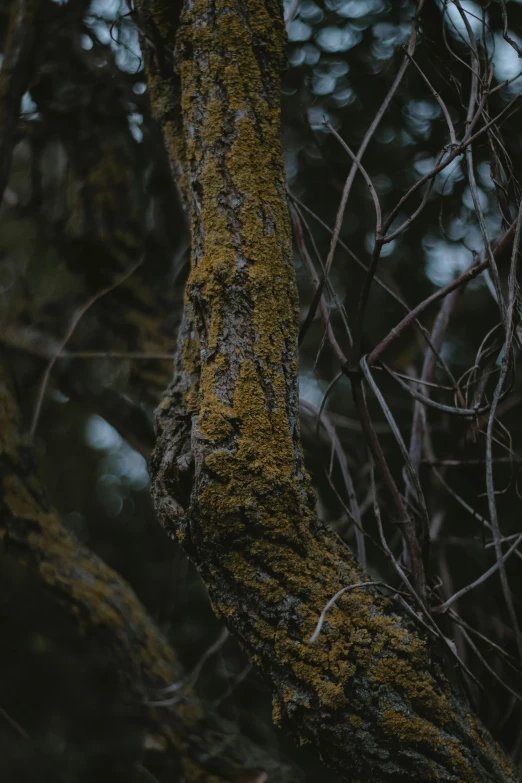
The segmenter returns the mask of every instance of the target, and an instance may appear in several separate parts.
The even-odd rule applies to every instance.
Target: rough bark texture
[[[278,0],[186,0],[174,55],[174,13],[164,0],[151,0],[140,5],[141,22],[155,34],[143,40],[152,96],[158,118],[165,120],[165,135],[175,170],[181,171],[192,224],[192,266],[174,379],[157,414],[157,445],[152,464],[156,509],[166,528],[177,535],[204,577],[215,611],[223,616],[271,685],[275,720],[318,748],[323,758],[351,781],[457,781],[489,783],[514,780],[508,761],[451,688],[425,638],[393,610],[393,605],[370,588],[348,591],[330,612],[316,644],[307,643],[324,605],[341,588],[365,579],[349,550],[317,520],[299,441],[297,369],[297,300],[280,140],[279,79],[286,38]],[[182,137],[172,131],[176,64],[181,86]]]
[[[198,699],[191,689],[182,691],[176,703],[165,707],[148,707],[145,702],[161,698],[162,689],[183,679],[183,672],[172,650],[148,616],[146,611],[124,580],[66,530],[48,503],[44,490],[35,473],[28,446],[20,432],[17,405],[5,370],[0,366],[0,557],[2,564],[2,613],[7,612],[12,604],[19,618],[25,617],[37,606],[40,593],[68,620],[74,637],[80,636],[100,653],[118,684],[122,702],[137,715],[133,728],[138,727],[134,752],[138,759],[142,749],[149,748],[178,757],[182,776],[187,781],[217,783],[239,779],[256,781],[260,771],[265,771],[270,781],[290,780],[290,770],[276,762],[239,734],[233,725],[224,720]]]

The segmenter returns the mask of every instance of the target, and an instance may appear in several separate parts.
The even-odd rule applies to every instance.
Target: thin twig
[[[429,529],[429,516],[419,478],[410,460],[409,454],[399,429],[391,412],[377,384],[372,376],[365,357],[362,357],[360,364],[363,374],[377,399],[393,433],[402,455],[408,475],[416,494],[422,520],[426,531]],[[413,573],[416,589],[422,595],[425,590],[424,573],[424,568],[418,540],[416,534],[414,520],[408,515],[408,523],[405,529],[406,533],[405,537]]]
[[[237,688],[246,678],[253,668],[253,664],[249,661],[228,686],[225,690],[213,703],[213,705],[216,709],[230,697]]]
[[[215,641],[206,649],[190,673],[183,679],[161,690],[163,694],[174,693],[173,697],[156,701],[148,700],[146,703],[151,706],[170,706],[178,702],[188,690],[194,686],[197,681],[206,661],[223,647],[229,636],[229,632],[227,628],[223,627]]]
[[[479,577],[475,580],[456,592],[447,600],[441,605],[432,609],[432,612],[443,613],[458,600],[488,580],[494,574],[499,570],[502,564],[498,561]],[[517,536],[515,541],[512,545],[500,558],[503,565],[518,547],[522,541],[522,533]]]
[[[345,150],[354,164],[363,176],[373,201],[376,220],[375,235],[379,238],[381,233],[382,213],[379,199],[377,193],[369,175],[356,155],[351,150],[349,146],[335,129],[330,122],[325,119],[323,123],[339,142]]]
[[[505,107],[500,111],[498,115],[487,123],[469,138],[465,137],[455,149],[451,151],[447,157],[437,165],[429,172],[418,180],[397,203],[388,216],[382,228],[382,231],[385,235],[393,221],[405,202],[427,182],[443,170],[460,155],[464,152],[466,148],[502,119],[504,119],[509,110],[516,107],[516,104],[522,99],[522,95],[518,95]]]
[[[299,332],[299,344],[301,344],[314,318],[317,307],[319,307],[325,330],[327,339],[334,353],[342,364],[346,362],[346,357],[339,345],[335,337],[331,323],[330,314],[322,292],[325,278],[323,273],[322,281],[318,277],[313,262],[307,250],[303,234],[300,218],[295,208],[291,205],[290,212],[296,240],[302,259],[306,267],[315,291],[313,299],[306,317],[301,325]]]
[[[352,386],[352,392],[354,401],[365,437],[372,456],[379,469],[380,474],[391,497],[397,514],[396,524],[400,529],[407,546],[412,566],[415,587],[424,602],[426,595],[426,582],[421,552],[414,528],[414,523],[410,516],[391,472],[382,448],[375,432],[368,410],[360,373],[349,373]]]
[[[50,375],[57,359],[74,332],[79,322],[83,316],[94,304],[98,300],[116,288],[129,278],[143,262],[143,257],[137,262],[130,269],[108,286],[102,289],[89,298],[86,303],[77,309],[62,340],[59,344],[56,352],[50,359],[44,371],[38,392],[33,414],[29,435],[31,439],[33,438],[38,424],[39,417]]]
[[[406,55],[418,71],[430,90],[433,96],[439,105],[444,115],[447,124],[450,137],[451,146],[457,146],[457,141],[454,126],[450,114],[446,105],[439,93],[435,89],[424,72],[417,63],[412,55],[409,54],[407,50],[403,47]]]
[[[354,486],[348,466],[346,456],[336,432],[327,415],[323,412],[319,415],[318,409],[306,400],[300,399],[300,406],[319,419],[328,434],[339,463],[348,499],[350,509],[350,513],[354,522],[354,528],[357,547],[357,553],[358,561],[366,568],[366,561],[365,540],[360,511],[357,500]]]
[[[340,597],[347,592],[357,588],[365,588],[375,586],[384,586],[395,592],[394,588],[381,581],[369,581],[352,584],[341,589],[326,603],[321,612],[314,632],[308,640],[308,644],[313,644],[317,639],[323,626],[326,614],[335,604]]]
[[[373,365],[382,353],[394,339],[400,335],[404,329],[426,309],[432,304],[442,299],[452,292],[461,287],[466,285],[489,266],[489,258],[480,263],[470,267],[453,281],[430,296],[410,311],[371,352],[367,357],[369,365]],[[494,255],[498,256],[510,240],[514,232],[516,223],[513,223],[504,235],[494,250]]]
[[[23,728],[4,708],[0,706],[0,715],[2,715],[5,720],[15,731],[17,733],[26,740],[29,740],[29,736],[27,732]]]
[[[299,4],[300,0],[293,0],[292,6],[290,8],[287,16],[285,19],[285,24],[287,29],[295,17]]]
[[[519,655],[522,661],[522,636],[512,598],[502,553],[501,535],[497,512],[494,483],[492,455],[493,429],[496,411],[510,366],[512,343],[515,328],[516,286],[516,273],[518,262],[522,222],[522,202],[521,200],[518,214],[508,282],[507,329],[500,375],[493,397],[486,435],[486,483],[488,502],[493,535],[495,542],[495,551],[499,568],[502,588],[515,635]]]

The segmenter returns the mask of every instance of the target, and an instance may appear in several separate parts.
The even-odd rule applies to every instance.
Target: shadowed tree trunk
[[[223,617],[263,674],[272,690],[274,720],[319,749],[323,759],[350,781],[461,781],[486,783],[515,780],[509,763],[446,678],[432,641],[425,638],[419,625],[397,613],[395,604],[371,586],[348,590],[330,611],[315,643],[308,643],[324,606],[339,590],[367,579],[346,546],[319,522],[301,452],[298,415],[297,298],[280,141],[279,75],[284,62],[285,37],[281,5],[277,0],[186,0],[175,42],[176,12],[163,0],[140,2],[138,16],[152,99],[190,215],[192,230],[192,262],[173,380],[157,413],[157,446],[151,463],[156,510],[166,529],[179,538],[205,580],[215,611]]]

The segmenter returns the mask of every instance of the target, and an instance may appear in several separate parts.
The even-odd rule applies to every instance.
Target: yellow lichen
[[[324,706],[330,707],[332,709],[339,709],[348,703],[344,692],[343,685],[339,683],[337,684],[328,681],[321,684],[318,688],[318,694],[320,703]]]
[[[264,577],[260,578],[257,574],[255,568],[248,562],[244,556],[237,552],[232,552],[224,560],[224,567],[232,572],[240,578],[245,587],[258,591],[263,598],[269,603],[277,603],[283,600],[286,594],[283,586],[274,579],[269,577]]]
[[[390,687],[401,689],[407,699],[408,704],[414,708],[421,707],[428,710],[442,723],[448,722],[452,716],[452,711],[447,695],[438,693],[433,686],[433,681],[429,674],[422,671],[421,667],[414,677],[412,677],[412,655],[416,654],[415,648],[417,644],[420,648],[417,659],[421,665],[424,652],[424,644],[419,639],[413,638],[410,643],[410,658],[404,658],[397,656],[383,657],[373,666],[372,673],[373,679]]]
[[[458,741],[448,738],[436,725],[418,717],[410,718],[392,708],[383,710],[381,718],[381,726],[386,733],[402,742],[417,745],[425,745],[431,750],[449,757],[451,767],[458,775],[462,783],[475,783],[476,777],[463,754]]]
[[[272,720],[275,726],[282,726],[282,711],[280,703],[274,699],[272,705]]]
[[[438,728],[429,722],[417,717],[410,718],[395,710],[390,708],[383,711],[381,718],[380,724],[385,733],[396,738],[400,741],[404,743],[424,744],[433,750],[441,750],[445,745],[445,739]]]

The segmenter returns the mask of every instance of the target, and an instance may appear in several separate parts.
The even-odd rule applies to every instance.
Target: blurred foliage
[[[25,96],[9,183],[0,212],[0,321],[4,352],[17,378],[21,402],[30,423],[45,365],[80,305],[140,259],[140,267],[129,279],[90,307],[65,347],[67,351],[95,351],[106,356],[60,358],[53,369],[34,439],[40,470],[65,525],[129,581],[190,670],[221,630],[194,570],[156,523],[147,490],[146,458],[150,450],[152,410],[168,380],[176,326],[180,318],[187,261],[187,226],[170,176],[158,129],[151,117],[133,15],[121,0],[70,0],[66,4],[45,3],[29,91]],[[288,61],[283,90],[283,130],[289,191],[332,227],[351,160],[324,124],[325,117],[353,150],[357,149],[397,73],[416,8],[412,2],[379,0],[301,0],[289,27]],[[111,745],[132,738],[132,716],[119,716],[117,696],[90,648],[62,641],[59,627],[44,625],[36,630],[8,611],[0,615],[2,640],[0,690],[0,768],[6,781],[72,781],[120,779],[111,765]],[[444,23],[442,3],[426,1],[415,57],[363,158],[386,214],[449,143],[442,110],[420,73],[425,73],[462,134],[470,78],[465,30],[453,7]],[[484,437],[470,421],[429,410],[431,445],[436,458],[468,461],[446,469],[446,479],[476,512],[474,517],[440,488],[427,464],[420,471],[432,518],[443,517],[430,553],[429,575],[432,588],[455,592],[495,562],[479,515],[488,516],[484,477]],[[484,250],[461,157],[438,177],[421,217],[384,250],[378,273],[383,281],[411,307],[462,272]],[[269,694],[235,643],[231,639],[204,666],[198,682],[199,693],[219,706],[249,737],[295,763],[296,780],[313,781],[326,774],[312,752],[296,749],[271,726]],[[368,537],[369,573],[393,582],[390,565],[371,541],[377,537],[371,506],[367,451],[345,377],[332,387],[325,406],[347,456]],[[498,320],[498,308],[483,277],[466,286],[451,320],[442,355],[456,378],[472,365],[480,342]],[[331,446],[309,415],[303,415],[303,435],[307,462],[317,491],[320,516],[353,546],[354,536],[338,463],[329,471]],[[467,692],[489,727],[519,761],[522,751],[520,706],[464,644],[466,662],[483,686]],[[458,604],[462,618],[516,657],[516,649],[497,574]],[[318,408],[338,368],[316,316],[301,349],[301,395]],[[356,308],[364,273],[339,246],[329,278],[338,298],[329,302],[330,321],[345,353],[348,349],[339,302],[350,318]],[[367,264],[373,246],[374,212],[365,182],[357,175],[342,225],[341,240]],[[517,75],[522,62],[502,37],[501,4],[486,2],[487,42],[495,66],[493,85]],[[520,530],[519,464],[507,461],[496,466],[497,500],[503,535]],[[402,317],[403,311],[385,291],[373,285],[365,326],[364,345],[374,347]],[[474,147],[479,194],[491,239],[503,232],[497,192],[490,177],[490,153],[484,139]],[[414,376],[419,374],[426,346],[410,328],[392,346],[385,359],[394,370]],[[409,437],[413,400],[381,372],[378,380],[406,441]],[[379,407],[370,398],[369,407],[398,485],[403,487],[402,462]],[[519,113],[504,122],[502,137],[514,173],[520,171],[522,148]],[[519,408],[514,407],[502,418],[514,455],[521,457]],[[479,646],[497,675],[520,686],[520,677],[483,642]],[[314,292],[297,248],[295,258],[304,319]],[[494,117],[520,89],[517,81],[492,94],[489,109]],[[318,258],[327,259],[330,235],[308,214]],[[514,555],[507,567],[519,616],[522,587],[520,563]],[[522,2],[508,3],[510,34],[522,37]],[[481,35],[482,6],[462,1],[474,29]],[[390,546],[397,550],[398,534],[385,514]],[[462,61],[450,58],[442,34],[444,24],[449,45]],[[423,314],[424,326],[431,328],[436,307]],[[456,629],[442,619],[443,631],[452,639]],[[0,8],[0,24],[6,22],[6,2]],[[514,379],[513,395],[520,395],[520,380]],[[516,176],[507,197],[512,207]],[[437,381],[447,382],[438,366]]]

